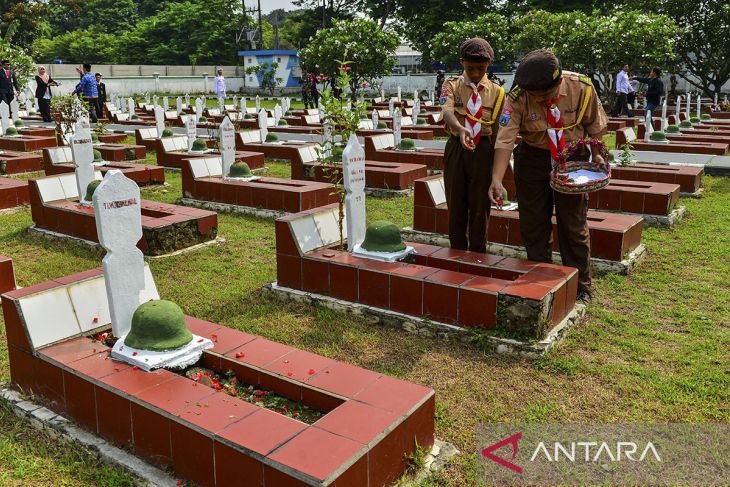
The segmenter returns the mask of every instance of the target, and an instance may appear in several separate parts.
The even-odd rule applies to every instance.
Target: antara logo
[[[543,458],[549,462],[565,461],[570,462],[616,462],[625,461],[642,462],[649,454],[658,462],[662,462],[661,456],[652,442],[647,442],[643,449],[636,442],[630,441],[626,442],[618,441],[613,445],[606,442],[582,441],[567,443],[556,442],[552,443],[540,441],[531,456],[529,462],[539,461]],[[510,444],[512,448],[511,460],[515,460],[519,451],[518,443],[523,437],[523,433],[520,432],[491,445],[481,450],[481,455],[508,469],[520,473],[524,472],[522,467],[493,453]]]

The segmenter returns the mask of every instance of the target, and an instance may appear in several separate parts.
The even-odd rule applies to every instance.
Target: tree
[[[299,54],[302,62],[310,71],[323,73],[329,76],[335,75],[344,61],[348,61],[350,87],[353,99],[356,95],[357,87],[364,81],[371,82],[375,79],[391,73],[395,63],[394,53],[399,43],[398,38],[394,35],[379,29],[376,23],[366,19],[357,18],[352,20],[337,20],[331,28],[320,30],[307,47],[301,50]]]
[[[681,63],[677,73],[691,84],[700,89],[709,97],[720,93],[721,88],[730,78],[730,15],[730,5],[727,1],[715,0],[639,0],[633,3],[644,10],[655,11],[668,15],[682,28],[675,30],[676,51]]]
[[[459,50],[462,43],[467,39],[479,36],[485,38],[492,46],[495,52],[495,61],[499,62],[510,59],[512,53],[509,47],[509,22],[507,18],[497,13],[488,13],[478,17],[471,21],[455,22],[447,22],[444,26],[444,30],[435,36],[429,43],[429,48],[424,54],[424,63],[428,65],[435,61],[439,61],[451,66],[456,65],[459,60]]]
[[[279,32],[281,41],[291,46],[296,49],[301,49],[305,48],[321,27],[322,19],[322,7],[312,9],[301,9],[289,12]],[[330,19],[334,18],[338,20],[355,18],[351,13],[343,12],[336,15],[331,14]]]
[[[48,22],[45,20],[47,9],[45,2],[30,0],[0,0],[0,35],[5,36],[8,42],[11,42],[17,46],[26,49],[30,48],[34,40],[50,31]],[[11,26],[13,25],[12,36],[6,36]]]
[[[669,67],[674,57],[674,36],[677,30],[676,24],[664,14],[649,14],[639,11],[618,11],[612,16],[602,16],[596,13],[590,16],[580,12],[551,13],[539,9],[519,19],[515,25],[517,32],[514,39],[515,49],[523,54],[534,49],[545,48],[552,50],[561,61],[564,68],[600,74],[605,86],[611,86],[612,75],[628,62],[636,71],[647,70],[652,66]]]
[[[78,64],[87,62],[93,64],[110,64],[117,61],[118,41],[117,36],[95,29],[80,29],[63,34],[52,39],[44,38],[37,40],[33,47],[39,61],[45,63],[49,63],[56,59],[62,59],[64,62]]]
[[[215,64],[231,63],[237,61],[237,47],[234,40],[244,17],[238,0],[187,0],[182,2],[166,2],[156,15],[141,20],[133,29],[126,32],[121,36],[118,55],[119,61],[134,64]]]
[[[19,85],[24,88],[27,84],[28,80],[35,72],[35,65],[32,57],[22,47],[9,43],[17,24],[12,24],[6,31],[4,37],[0,43],[0,59],[5,60],[9,60],[13,69],[16,73]]]
[[[276,77],[276,72],[279,65],[276,61],[270,64],[265,62],[263,63],[246,69],[246,74],[256,74],[259,82],[259,86],[265,90],[268,90],[273,97],[273,95],[276,87],[284,81],[282,78]]]

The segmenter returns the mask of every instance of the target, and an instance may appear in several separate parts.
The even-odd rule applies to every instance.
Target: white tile
[[[408,116],[404,116],[406,117],[402,117],[401,122],[401,126],[412,126],[414,125],[412,117]]]
[[[62,186],[64,192],[65,198],[79,198],[77,183],[76,178],[74,173],[70,173],[59,176],[60,182]]]
[[[291,227],[297,241],[299,248],[302,254],[323,246],[322,242],[313,217],[310,215],[306,215],[290,222]]]
[[[140,135],[140,137],[144,140],[152,139],[156,139],[157,137],[157,129],[155,128],[147,128],[143,129],[139,129]]]
[[[636,140],[636,135],[632,126],[624,129],[625,134],[627,142],[631,142]]]
[[[62,147],[57,147],[45,149],[53,165],[54,164],[59,164],[72,162],[72,156],[70,147],[64,146]]]
[[[443,179],[442,178],[435,180],[429,180],[427,183],[430,193],[435,205],[439,205],[446,202],[445,192],[443,184]]]
[[[82,333],[104,325],[110,324],[111,320],[105,283],[104,276],[101,275],[92,279],[73,284],[68,287],[68,292]]]
[[[207,167],[208,174],[213,177],[222,176],[222,159],[219,157],[215,157],[213,158],[205,158],[204,160]]]
[[[65,194],[60,181],[57,177],[51,177],[49,178],[43,178],[36,180],[40,195],[41,198],[44,203],[61,200],[65,199]]]
[[[162,138],[161,141],[163,150],[166,152],[171,152],[175,150],[175,143],[174,138]]]
[[[80,327],[75,315],[69,296],[65,287],[59,287],[38,294],[25,297],[19,299],[20,308],[23,315],[33,347],[37,348],[75,336],[81,333]]]
[[[317,230],[319,233],[322,244],[326,246],[339,241],[339,226],[337,220],[338,210],[336,209],[326,211],[317,213],[314,215],[314,219]]]
[[[207,165],[204,158],[193,158],[188,160],[190,165],[191,171],[194,179],[208,177],[209,173]]]

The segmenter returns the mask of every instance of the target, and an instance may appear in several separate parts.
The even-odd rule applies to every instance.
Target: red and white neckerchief
[[[483,113],[482,102],[480,94],[484,87],[482,84],[475,85],[472,81],[467,84],[471,87],[473,91],[466,105],[467,111],[473,118],[465,117],[465,127],[469,130],[475,146],[478,145],[481,135],[481,123],[474,120],[474,119],[481,120]]]
[[[559,96],[547,102],[546,106],[547,110],[547,119],[549,127],[547,131],[549,142],[549,147],[553,161],[557,161],[560,153],[565,149],[565,143],[563,131],[563,123],[562,114],[556,104],[560,97]]]

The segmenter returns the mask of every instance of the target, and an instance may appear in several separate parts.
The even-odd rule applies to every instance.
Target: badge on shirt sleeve
[[[439,101],[440,105],[444,105],[446,103],[448,95],[448,90],[445,84],[444,84],[441,91]]]
[[[498,122],[500,126],[504,127],[508,125],[510,121],[511,117],[512,109],[510,106],[505,106],[500,117]]]

